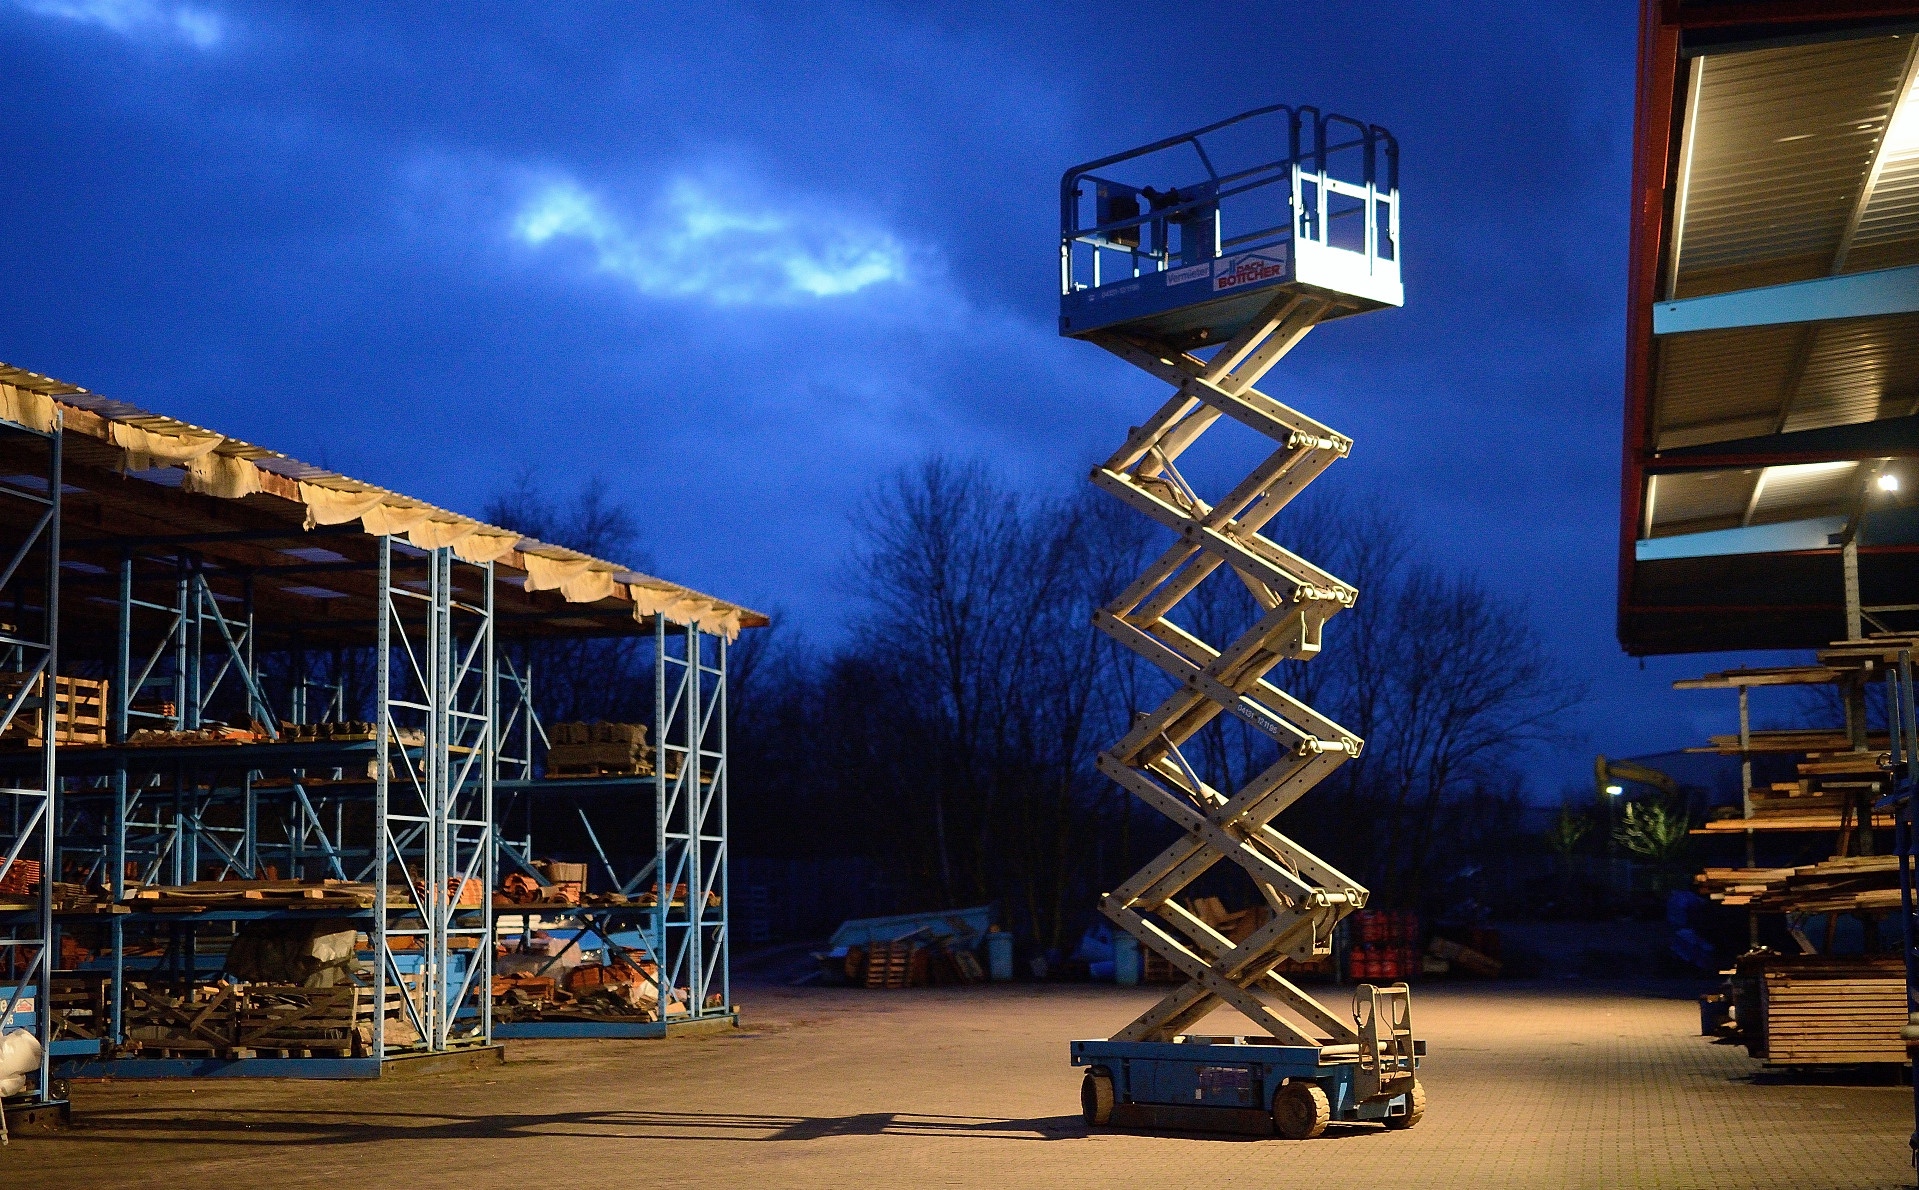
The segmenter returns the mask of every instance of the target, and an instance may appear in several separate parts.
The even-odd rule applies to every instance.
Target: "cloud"
[[[815,209],[782,211],[725,203],[701,184],[684,178],[673,181],[638,226],[628,226],[585,190],[568,181],[548,183],[518,212],[513,232],[528,245],[541,248],[559,240],[574,240],[590,249],[599,270],[624,279],[649,296],[699,299],[718,305],[769,305],[849,295],[879,284],[906,280],[904,247],[888,232]]]
[[[182,41],[201,49],[210,49],[221,42],[225,34],[224,23],[217,13],[190,5],[162,3],[157,0],[15,0],[17,7],[35,15],[99,27],[130,38]]]

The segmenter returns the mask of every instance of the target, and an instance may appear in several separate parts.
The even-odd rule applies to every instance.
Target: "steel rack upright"
[[[0,947],[0,1036],[19,1029],[30,1033],[39,1046],[39,1059],[16,1094],[0,1096],[0,1108],[15,1125],[50,1114],[64,1120],[68,1114],[64,1082],[54,1078],[53,1061],[60,1049],[51,1028],[52,975],[60,950],[53,908],[59,792],[56,777],[62,456],[58,413],[45,431],[0,418],[0,436],[14,460],[0,483],[0,502],[9,531],[0,547],[0,616],[0,663],[7,683],[0,691],[0,735],[37,737],[23,762],[0,781]],[[38,729],[18,730],[37,720]]]
[[[588,841],[599,870],[625,904],[500,906],[495,915],[502,928],[512,921],[523,938],[538,920],[569,949],[602,951],[608,963],[628,963],[654,984],[659,1019],[564,1019],[497,1022],[493,1034],[504,1039],[543,1037],[654,1037],[733,1026],[738,1020],[731,993],[728,867],[727,638],[692,625],[675,625],[656,615],[652,635],[654,773],[648,776],[553,777],[535,775],[546,744],[546,730],[534,706],[533,675],[526,662],[502,664],[503,729],[512,733],[517,756],[502,755],[497,820],[503,823],[515,805],[525,807],[532,822],[549,822],[570,810]],[[533,864],[533,832],[512,840],[502,830],[499,845],[500,870],[515,869],[547,883]],[[648,844],[643,862],[624,851],[641,838]],[[664,1009],[683,988],[685,1011],[668,1014]],[[638,811],[650,791],[650,815]],[[560,967],[556,952],[546,968]]]

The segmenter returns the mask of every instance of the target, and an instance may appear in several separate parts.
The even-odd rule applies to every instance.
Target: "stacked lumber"
[[[1749,733],[1749,747],[1743,750],[1758,753],[1829,753],[1850,751],[1853,746],[1850,736],[1843,728],[1825,729],[1776,729],[1756,730]],[[1710,735],[1708,750],[1733,755],[1742,752],[1738,734]],[[1867,744],[1870,750],[1884,750],[1888,745],[1888,735],[1884,731],[1869,735]]]
[[[646,776],[654,774],[651,748],[646,741],[647,727],[643,724],[599,722],[557,723],[550,732],[545,772],[548,778],[599,776]]]
[[[1694,879],[1700,894],[1727,906],[1746,906],[1764,911],[1810,913],[1885,911],[1900,907],[1897,858],[1893,856],[1838,857],[1815,864],[1783,868],[1708,868]]]
[[[77,913],[104,912],[112,909],[113,901],[109,894],[91,889],[83,885],[57,881],[52,884],[53,908],[55,912]]]
[[[328,879],[320,881],[277,880],[231,881],[206,881],[174,886],[134,886],[132,894],[133,907],[141,911],[193,913],[214,909],[285,909],[331,912],[364,910],[374,907],[376,888],[368,883]],[[389,904],[404,904],[408,897],[403,889],[389,889]]]
[[[107,681],[57,675],[54,680],[54,738],[57,746],[80,745],[104,745],[107,740]],[[46,739],[45,706],[46,674],[35,675],[28,697],[32,705],[24,705],[0,735],[0,741],[16,746],[41,747]],[[18,673],[0,673],[0,707],[8,705],[26,683],[26,675]]]
[[[1848,800],[1846,791],[1818,788],[1809,780],[1774,783],[1768,786],[1755,786],[1749,795],[1753,818],[1786,818],[1810,815],[1838,815]]]
[[[1850,957],[1764,955],[1740,962],[1741,973],[1756,975],[1760,981],[1763,1030],[1747,1030],[1744,1034],[1750,1055],[1773,1065],[1904,1063],[1908,1057],[1899,1032],[1908,1019],[1903,964],[1896,956]]]
[[[1889,775],[1890,753],[1883,750],[1845,751],[1807,753],[1806,760],[1796,766],[1799,773],[1804,777],[1827,776],[1846,776],[1870,778],[1883,778]]]
[[[1771,832],[1799,832],[1840,831],[1844,822],[1844,816],[1836,810],[1822,813],[1805,813],[1748,819],[1736,817],[1711,820],[1688,833],[1711,835],[1740,833],[1748,831]],[[1871,824],[1878,829],[1890,829],[1896,824],[1890,814],[1874,813]]]

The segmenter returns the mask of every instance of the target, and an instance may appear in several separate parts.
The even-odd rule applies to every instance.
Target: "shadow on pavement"
[[[392,1141],[552,1139],[556,1137],[675,1141],[804,1142],[855,1136],[947,1137],[1041,1142],[1084,1138],[1090,1133],[1079,1114],[1020,1119],[884,1112],[820,1117],[653,1111],[590,1111],[469,1116],[435,1113],[228,1110],[202,1114],[153,1109],[89,1113],[79,1122],[78,1136],[90,1142],[149,1145],[173,1142],[196,1145],[365,1145]],[[1377,1126],[1335,1124],[1324,1133],[1327,1140],[1384,1134]],[[1192,1139],[1246,1144],[1270,1138],[1212,1133],[1174,1133]]]
[[[88,1113],[76,1121],[79,1136],[90,1142],[153,1144],[175,1140],[196,1145],[360,1144],[447,1139],[548,1139],[556,1137],[701,1141],[802,1142],[842,1136],[976,1137],[997,1140],[1045,1141],[1085,1137],[1087,1130],[1079,1115],[1020,1119],[892,1113],[820,1117],[648,1111],[592,1111],[466,1116],[442,1113],[409,1113],[228,1110],[207,1114],[145,1109]]]

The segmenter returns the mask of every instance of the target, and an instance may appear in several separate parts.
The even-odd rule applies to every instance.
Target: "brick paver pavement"
[[[0,1153],[0,1186],[231,1186],[235,1187],[514,1186],[533,1190],[601,1186],[1129,1186],[1496,1187],[1873,1188],[1909,1185],[1905,1147],[1912,1124],[1908,1089],[1859,1079],[1796,1081],[1763,1076],[1742,1050],[1700,1039],[1690,1001],[1565,986],[1426,987],[1415,991],[1416,1024],[1430,1043],[1428,1117],[1407,1133],[1353,1125],[1310,1142],[1088,1132],[1078,1119],[1078,1073],[1066,1066],[1066,1040],[1111,1032],[1152,1000],[1151,991],[1073,986],[882,992],[750,988],[743,997],[750,1027],[734,1037],[666,1042],[516,1042],[499,1070],[370,1083],[77,1084],[81,1126],[59,1137],[20,1139]]]

